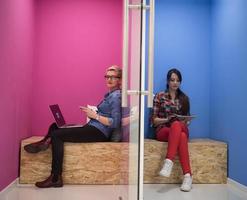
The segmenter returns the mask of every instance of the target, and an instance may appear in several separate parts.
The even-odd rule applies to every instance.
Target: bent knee
[[[180,139],[184,141],[188,141],[188,136],[183,130],[180,135]]]
[[[59,136],[61,131],[59,129],[51,131],[51,138],[58,137]]]
[[[182,123],[179,121],[177,120],[171,123],[171,128],[178,127],[182,127]]]

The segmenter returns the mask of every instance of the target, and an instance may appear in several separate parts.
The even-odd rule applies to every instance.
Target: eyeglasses
[[[112,80],[116,80],[120,78],[121,77],[116,76],[112,76],[106,75],[104,77],[107,81],[108,79]]]

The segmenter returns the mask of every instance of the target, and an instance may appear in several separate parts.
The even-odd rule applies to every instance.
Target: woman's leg
[[[161,176],[169,177],[171,173],[173,165],[173,164],[172,160],[166,158],[164,161],[163,165],[159,173],[160,177]],[[158,131],[156,136],[157,138],[157,140],[162,141],[168,141],[169,136],[170,132],[170,128],[166,127],[164,127]]]
[[[181,122],[177,121],[176,121],[171,124],[170,131],[168,139],[168,147],[167,154],[166,158],[173,160],[175,157],[177,153],[180,143],[181,137],[181,133],[184,132],[187,136],[188,138],[188,130],[186,126]]]
[[[51,137],[52,132],[58,129],[59,129],[56,123],[52,123],[49,127],[47,134],[44,138],[44,140],[45,140]]]
[[[160,130],[157,134],[157,139],[160,141],[168,141],[167,153],[165,161],[163,167],[160,172],[160,175],[164,176],[169,177],[173,166],[173,161],[178,151],[178,153],[180,161],[183,171],[184,174],[189,173],[191,174],[190,166],[189,162],[188,143],[188,130],[184,123],[178,121],[174,121],[176,122],[173,122],[170,128],[165,127]]]
[[[83,142],[104,142],[108,141],[108,139],[103,133],[93,126],[85,125],[86,126],[75,128],[68,128],[58,129],[51,132],[52,154],[52,169],[51,174],[46,180],[39,182],[38,181],[35,185],[40,188],[57,187],[62,187],[63,185],[62,178],[61,173],[62,175],[62,170],[64,151],[64,142],[74,142],[78,143]]]
[[[168,140],[169,135],[170,131],[170,128],[166,127],[164,127],[160,129],[156,134],[156,138],[158,141],[162,141],[167,142]]]
[[[191,171],[189,158],[188,143],[188,137],[186,133],[185,132],[181,132],[179,144],[178,149],[178,153],[181,165],[182,166],[183,174],[185,174],[189,173],[191,176]]]
[[[178,150],[179,157],[183,172],[184,176],[184,178],[182,184],[180,188],[181,190],[187,192],[191,190],[192,186],[192,176],[191,171],[189,158],[188,145],[188,137],[186,133],[185,132],[181,132],[180,141],[179,145]]]
[[[50,173],[57,175],[61,175],[62,171],[63,158],[64,154],[64,142],[71,142],[75,143],[88,142],[104,142],[108,141],[107,137],[100,131],[96,128],[92,126],[86,125],[85,126],[76,128],[70,128],[60,129],[53,131],[51,135],[52,151],[52,172]]]
[[[29,153],[38,153],[38,152],[46,150],[49,146],[51,140],[50,136],[51,138],[51,133],[55,130],[59,129],[58,128],[56,124],[57,123],[52,123],[49,128],[48,131],[47,135],[41,140],[40,141],[25,145],[24,147],[25,151],[27,151]]]

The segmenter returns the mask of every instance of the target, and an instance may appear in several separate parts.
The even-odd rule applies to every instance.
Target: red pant
[[[178,151],[178,154],[182,168],[183,172],[183,174],[190,173],[191,175],[191,170],[190,165],[188,147],[188,137],[189,135],[187,126],[183,123],[178,121],[174,121],[171,125],[170,127],[164,127],[159,130],[156,135],[158,141],[164,141],[168,142],[168,146],[166,158],[171,159],[169,160],[174,160],[175,157]]]

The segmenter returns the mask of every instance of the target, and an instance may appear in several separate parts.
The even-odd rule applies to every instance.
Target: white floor
[[[128,187],[123,185],[103,185],[91,186],[93,185],[74,186],[66,185],[62,188],[39,189],[33,186],[29,185],[18,185],[14,184],[10,188],[0,193],[0,200],[136,200],[136,198],[128,198]],[[144,200],[247,200],[247,192],[238,188],[231,184],[194,184],[191,192],[181,192],[179,189],[179,185],[171,184],[144,184]]]

